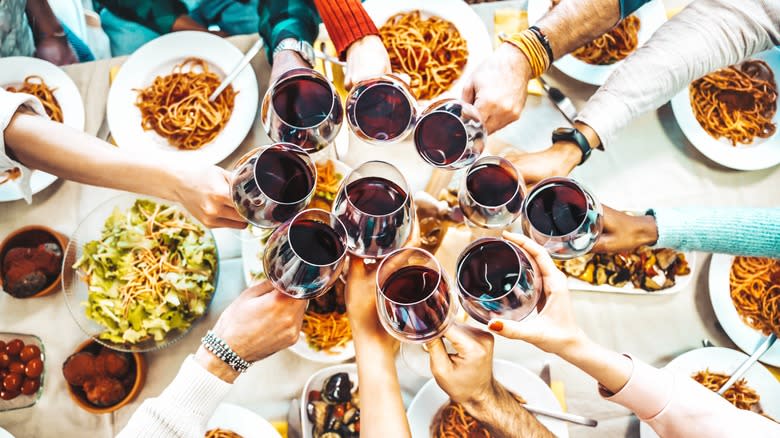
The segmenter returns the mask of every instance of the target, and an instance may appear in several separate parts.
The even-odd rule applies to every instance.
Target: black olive
[[[351,400],[351,393],[352,385],[348,373],[337,373],[326,380],[323,387],[322,398],[329,403],[345,403]]]

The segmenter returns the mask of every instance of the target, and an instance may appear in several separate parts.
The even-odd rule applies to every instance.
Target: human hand
[[[522,176],[525,182],[529,186],[534,186],[543,179],[554,176],[567,176],[579,162],[581,153],[575,144],[573,148],[560,143],[555,143],[552,147],[542,151],[528,153],[515,149],[510,150],[502,155],[514,165]]]
[[[291,298],[275,290],[270,281],[266,280],[245,290],[223,311],[213,329],[214,333],[228,344],[232,350],[249,363],[261,360],[295,343],[299,336],[303,317],[308,301]],[[222,379],[231,382],[237,377],[237,373],[225,363],[201,346],[196,354],[196,360],[205,368]]]
[[[531,77],[531,69],[525,56],[520,50],[508,43],[504,43],[466,79],[462,97],[464,101],[474,104],[480,115],[484,126],[488,133],[492,133],[497,130],[518,119],[526,102],[527,94],[527,84]]]
[[[35,57],[46,60],[56,65],[61,66],[70,64],[74,64],[79,62],[77,55],[65,36],[48,36],[39,40],[36,47]]]
[[[581,329],[577,326],[572,309],[566,276],[556,267],[550,256],[544,248],[523,235],[504,232],[504,238],[516,244],[525,250],[535,261],[541,274],[546,301],[545,306],[537,316],[519,322],[505,319],[494,319],[489,322],[488,327],[493,332],[509,338],[524,340],[545,351],[560,355],[570,348],[576,347],[584,340],[585,336]]]
[[[635,216],[618,211],[603,205],[603,230],[594,247],[592,252],[605,253],[611,253],[635,250],[641,246],[654,244],[658,239],[657,225],[654,217],[649,215]]]
[[[364,80],[374,78],[391,72],[390,59],[380,37],[376,35],[368,35],[353,43],[348,47],[346,59],[347,63],[345,82],[345,88],[349,90],[355,84]]]
[[[187,165],[177,166],[171,170],[175,183],[173,189],[173,198],[179,202],[200,221],[209,228],[218,228],[223,227],[240,229],[246,227],[246,222],[238,213],[234,207],[230,193],[230,174],[226,170],[213,165],[205,167],[195,167]]]
[[[282,50],[273,56],[273,64],[269,81],[272,85],[276,79],[284,73],[295,68],[311,68],[311,66],[296,52],[292,50]]]
[[[376,296],[376,265],[367,266],[361,258],[351,256],[345,292],[346,296],[347,314],[352,328],[353,336],[357,342],[365,339],[373,344],[382,346],[386,351],[394,351],[399,343],[388,334],[378,319]]]

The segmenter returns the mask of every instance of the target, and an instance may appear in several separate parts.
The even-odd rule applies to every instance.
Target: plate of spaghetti
[[[673,98],[671,102],[675,117],[681,129],[690,142],[706,157],[726,167],[741,170],[754,170],[767,168],[780,164],[780,138],[776,134],[780,118],[777,113],[778,83],[777,73],[780,69],[780,50],[774,48],[758,54],[738,64],[722,68],[697,79]]]
[[[207,424],[207,430],[204,436],[206,438],[281,438],[279,432],[266,420],[257,414],[245,408],[233,404],[225,403],[221,403],[218,407]]]
[[[243,55],[240,50],[222,38],[203,32],[174,32],[151,41],[140,48],[123,64],[110,89],[107,105],[107,118],[112,135],[119,147],[139,152],[156,154],[163,159],[187,160],[215,164],[225,159],[241,144],[254,122],[258,99],[257,78],[251,68],[245,68],[233,83],[212,102],[207,99]]]
[[[85,115],[83,101],[79,90],[71,78],[60,68],[44,60],[30,57],[9,57],[0,59],[0,88],[12,92],[17,92],[30,94],[38,98],[48,116],[53,120],[82,131],[85,125]],[[17,180],[21,175],[19,168],[6,173],[0,172],[0,202],[17,200],[23,198],[22,194],[17,185],[9,182]],[[38,193],[53,183],[57,178],[50,174],[35,170],[30,173],[33,194]]]
[[[780,260],[754,257],[738,257],[716,254],[711,258],[709,279],[710,298],[718,321],[732,341],[743,351],[752,353],[766,335],[772,332],[780,335]],[[776,343],[761,357],[760,361],[775,366],[780,366],[780,344]]]
[[[410,90],[423,105],[428,101],[443,98],[460,98],[463,78],[468,77],[492,51],[491,39],[481,19],[466,3],[458,0],[429,0],[422,2],[411,0],[386,1],[382,0],[368,0],[363,5],[376,25],[390,57],[393,72],[407,75],[410,79]]]
[[[678,385],[683,391],[699,391],[694,381],[715,393],[728,379],[731,372],[735,371],[748,356],[741,352],[732,349],[717,347],[707,347],[689,351],[678,356],[664,367],[682,378],[687,376],[693,380],[686,381],[684,385]],[[780,416],[780,382],[763,366],[755,363],[747,372],[742,379],[738,380],[724,395],[725,399],[738,408],[762,414],[776,421]],[[647,425],[642,423],[640,429],[640,438],[656,438],[657,434]]]
[[[444,391],[431,379],[417,393],[408,408],[407,413],[412,434],[416,438],[428,438],[472,437],[491,438],[490,433],[461,406],[452,402]],[[552,391],[539,377],[520,365],[504,360],[494,360],[494,377],[521,402],[525,402],[554,411],[560,412],[561,408]],[[563,422],[538,415],[539,421],[558,438],[565,438],[569,437],[567,425]]]
[[[632,14],[620,21],[614,28],[592,41],[567,55],[561,57],[554,62],[555,67],[567,75],[582,82],[594,85],[603,85],[611,73],[619,66],[621,61],[627,57],[648,40],[652,35],[666,20],[665,8],[660,0],[654,0],[646,4]],[[539,21],[560,0],[528,0],[528,18],[531,25]]]

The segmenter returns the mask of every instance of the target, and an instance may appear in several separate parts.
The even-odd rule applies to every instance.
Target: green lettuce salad
[[[180,208],[140,199],[128,211],[115,209],[105,222],[100,239],[85,243],[82,256],[74,265],[88,285],[88,300],[84,303],[86,316],[106,328],[98,337],[112,342],[133,344],[150,339],[161,342],[171,330],[186,330],[194,320],[203,315],[214,292],[214,280],[217,264],[217,257],[215,243],[210,233],[192,220]]]

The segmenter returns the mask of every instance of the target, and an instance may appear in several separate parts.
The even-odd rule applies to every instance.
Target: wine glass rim
[[[567,177],[555,176],[557,177],[549,177],[542,180],[534,187],[523,202],[522,211],[523,216],[533,230],[542,235],[559,239],[564,239],[576,234],[587,220],[588,215],[587,213],[590,209],[587,204],[588,203],[589,193],[582,184],[571,178]],[[569,233],[561,235],[555,235],[542,232],[535,226],[529,218],[527,210],[531,200],[537,196],[542,191],[548,188],[549,183],[561,183],[559,182],[569,183],[575,186],[576,189],[582,193],[586,200],[586,213],[583,218],[575,228]]]
[[[417,108],[417,104],[416,100],[406,84],[401,79],[394,75],[390,74],[386,74],[377,78],[369,79],[363,82],[375,81],[361,89],[361,83],[358,83],[349,94],[346,101],[349,109],[347,119],[351,128],[367,140],[374,143],[390,144],[395,143],[403,139],[412,130],[415,123]],[[357,121],[356,110],[357,112],[357,104],[367,91],[378,86],[389,86],[400,91],[404,96],[407,103],[409,104],[410,112],[408,119],[404,128],[399,135],[386,139],[377,139],[369,135],[362,129]]]
[[[520,173],[510,161],[502,157],[494,156],[487,156],[479,159],[472,164],[468,169],[463,182],[466,195],[477,205],[481,207],[491,209],[504,207],[515,199],[515,198],[522,189],[524,182]],[[501,163],[509,164],[510,170],[511,168],[517,178],[516,186],[514,191],[507,201],[496,205],[485,205],[476,200],[468,188],[467,184],[468,178],[471,174],[476,166],[483,164],[483,160],[486,161],[496,159]]]
[[[416,124],[414,130],[414,138],[415,148],[422,159],[432,166],[439,168],[451,168],[460,161],[461,161],[468,150],[468,145],[469,141],[468,136],[468,131],[461,118],[446,110],[437,108],[429,112],[427,112],[421,115]],[[421,153],[417,143],[417,132],[425,118],[438,113],[445,114],[457,120],[462,128],[464,133],[466,136],[461,152],[457,159],[452,162],[447,164],[434,162],[428,158],[426,154]],[[442,102],[447,101],[456,101],[456,99],[443,99]]]
[[[304,67],[298,67],[288,71],[277,79],[267,92],[270,98],[270,109],[278,118],[280,122],[289,127],[296,129],[303,129],[305,130],[317,128],[326,123],[338,102],[338,94],[333,84],[327,78],[317,71],[313,69]],[[331,94],[331,103],[327,113],[323,119],[317,123],[306,126],[298,126],[288,122],[277,112],[273,98],[279,86],[293,79],[303,77],[313,77],[326,84]]]
[[[395,250],[385,256],[377,268],[376,283],[377,291],[381,294],[383,299],[397,305],[406,307],[418,304],[428,299],[438,291],[440,285],[444,278],[444,271],[438,259],[431,253],[424,249],[416,247],[404,247]],[[437,281],[435,286],[428,295],[417,301],[409,303],[400,303],[388,297],[379,283],[379,274],[385,262],[398,253],[404,252],[405,251],[409,251],[422,253],[425,256],[434,261],[436,265]],[[402,267],[419,266],[424,266],[422,265],[411,265],[407,264]]]
[[[460,277],[462,267],[466,257],[469,252],[480,244],[491,242],[496,242],[505,244],[511,248],[517,259],[518,265],[518,270],[522,270],[522,261],[517,251],[520,251],[530,260],[528,253],[523,249],[514,243],[504,239],[498,238],[488,238],[479,239],[473,242],[467,247],[463,251],[458,258],[456,266],[457,266],[456,279],[458,286],[458,290],[476,300],[482,302],[490,302],[497,301],[502,299],[511,293],[520,281],[520,275],[518,275],[511,288],[502,295],[492,298],[487,299],[475,296],[469,292],[467,288],[462,285]]]
[[[308,265],[316,267],[326,267],[335,265],[341,262],[347,253],[347,242],[342,240],[342,252],[336,260],[330,263],[324,264],[318,264],[309,261],[300,254],[298,252],[292,244],[290,233],[293,225],[303,213],[323,213],[332,220],[334,219],[343,232],[343,235],[346,236],[346,229],[345,227],[338,217],[331,212],[321,209],[312,208],[314,209],[307,209],[297,213],[290,221],[290,226],[286,229],[287,238],[290,243],[290,249],[295,255],[297,257]],[[343,236],[337,232],[340,238]]]
[[[317,167],[311,159],[310,155],[306,150],[295,144],[287,142],[275,142],[275,143],[258,148],[261,149],[252,167],[252,173],[259,191],[270,200],[279,205],[295,205],[308,198],[316,191],[317,181],[318,176]],[[257,165],[260,160],[260,158],[264,153],[273,148],[280,149],[283,151],[288,152],[303,153],[305,158],[303,159],[308,168],[313,172],[313,183],[311,188],[305,196],[298,200],[289,202],[285,202],[277,200],[264,191],[260,184],[258,183],[259,179],[257,176]]]
[[[344,193],[346,200],[346,202],[362,214],[371,217],[380,218],[390,216],[395,214],[404,208],[411,198],[408,183],[399,169],[390,163],[380,160],[372,160],[363,163],[351,172],[343,181],[344,187]],[[371,163],[379,163],[390,166],[397,172],[403,183],[404,187],[402,187],[405,195],[402,203],[394,210],[385,214],[378,215],[366,212],[361,209],[352,202],[347,192],[348,188],[350,184],[349,180],[353,173],[357,172],[360,167]],[[370,177],[372,176],[364,176],[354,181]],[[386,180],[391,181],[388,178],[378,177]]]

